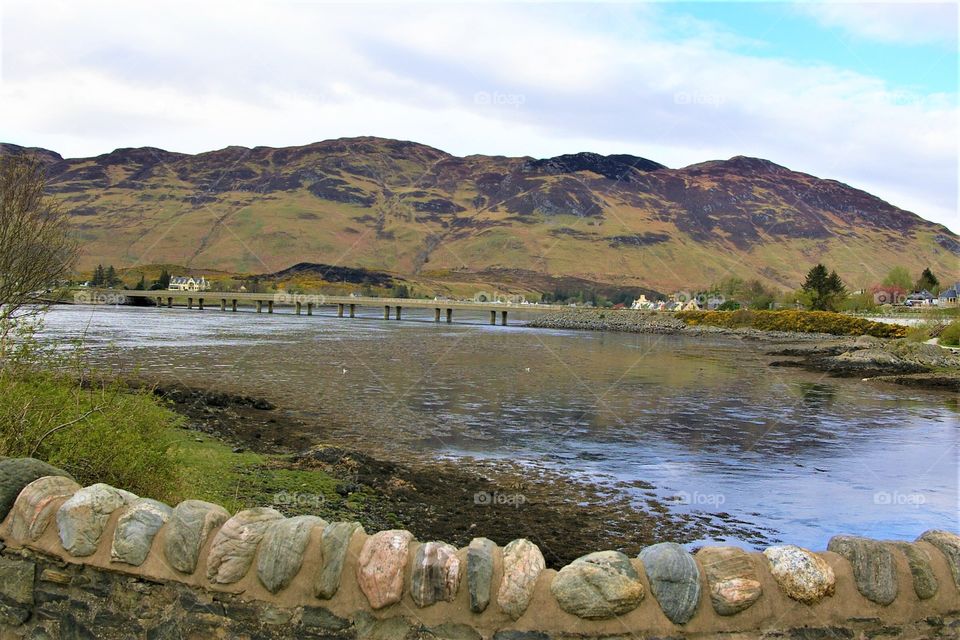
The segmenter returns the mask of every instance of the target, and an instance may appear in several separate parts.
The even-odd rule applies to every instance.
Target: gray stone
[[[898,583],[894,556],[887,546],[880,542],[862,537],[840,535],[830,539],[827,550],[842,556],[851,563],[858,591],[866,598],[878,604],[887,605],[894,601],[898,593]]]
[[[175,507],[165,530],[164,556],[171,567],[180,572],[190,574],[196,570],[200,552],[211,532],[229,519],[229,513],[221,506],[197,500],[186,500]]]
[[[304,515],[276,522],[267,529],[260,546],[257,568],[258,578],[268,591],[275,593],[289,585],[301,568],[304,554],[314,527],[324,527],[328,524],[322,519],[316,516]]]
[[[937,594],[939,583],[932,569],[930,557],[926,550],[915,544],[897,541],[889,543],[892,547],[901,551],[906,557],[911,572],[914,591],[919,599],[928,599]]]
[[[650,583],[651,591],[667,618],[676,624],[683,624],[689,621],[696,611],[700,594],[700,571],[694,559],[680,544],[665,542],[647,547],[641,551],[639,557],[643,564]]]
[[[323,566],[314,583],[314,594],[321,599],[332,599],[339,588],[343,568],[351,538],[355,532],[363,530],[358,522],[335,522],[327,525],[322,534],[321,550]]]
[[[467,550],[467,580],[470,599],[470,610],[475,613],[482,613],[489,605],[491,594],[491,588],[494,566],[494,553],[497,546],[491,540],[484,538],[475,538],[470,543]]]
[[[258,507],[241,511],[225,522],[215,536],[211,545],[207,561],[207,577],[211,582],[219,584],[231,584],[240,580],[249,570],[260,542],[269,527],[285,516],[272,508]]]
[[[446,622],[437,626],[430,627],[427,632],[429,637],[439,640],[482,640],[481,634],[468,624]]]
[[[626,555],[616,551],[601,551],[582,556],[560,570],[551,584],[551,591],[560,606],[564,611],[585,619],[609,619],[636,609],[644,597],[644,588],[635,569]]]
[[[792,545],[768,547],[763,553],[770,566],[771,573],[784,593],[792,599],[808,604],[812,604],[834,594],[835,589],[835,576],[831,567],[821,557],[806,549]]]
[[[61,476],[73,479],[68,473],[44,462],[31,458],[5,458],[0,461],[0,521],[5,519],[22,489],[33,481],[46,476]]]
[[[132,493],[100,483],[81,489],[61,505],[56,515],[56,519],[61,543],[65,550],[74,556],[83,557],[95,553],[104,529],[111,515],[115,510],[132,502],[137,499]]]
[[[328,631],[342,631],[347,629],[351,626],[351,622],[347,619],[339,617],[324,607],[319,607],[305,606],[302,611],[301,622],[303,626],[310,628],[316,628]]]
[[[537,581],[545,566],[545,561],[538,547],[527,539],[516,539],[503,548],[503,574],[497,597],[498,606],[513,619],[517,620],[526,611],[534,592]]]
[[[33,598],[35,571],[35,564],[29,561],[0,558],[0,598],[19,604],[30,605],[34,602]]]
[[[133,503],[127,511],[120,516],[114,535],[111,550],[111,560],[139,567],[144,562],[151,548],[155,535],[171,516],[173,509],[165,504],[152,499],[140,498]]]
[[[61,501],[69,498],[82,488],[70,478],[62,476],[46,476],[36,480],[25,486],[18,496],[10,513],[10,538],[24,542],[35,542],[43,535],[55,515]]]
[[[953,533],[942,530],[928,530],[921,535],[917,540],[926,542],[937,548],[947,559],[956,587],[960,590],[960,537]]]
[[[719,546],[717,547],[705,547],[698,551],[696,556],[704,570],[706,576],[713,608],[719,615],[730,616],[748,608],[762,595],[762,587],[749,556],[743,549],[731,546]]]
[[[456,596],[460,580],[460,561],[457,555],[457,549],[451,545],[441,542],[428,542],[420,546],[415,556],[411,584],[411,597],[419,607],[425,607],[439,601],[452,601]]]

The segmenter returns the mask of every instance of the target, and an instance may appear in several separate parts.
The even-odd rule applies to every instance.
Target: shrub
[[[727,300],[718,306],[716,310],[721,311],[732,311],[740,309],[741,306],[739,302],[732,300]]]
[[[955,320],[945,327],[941,332],[939,338],[939,343],[948,346],[960,346],[960,320]]]
[[[826,333],[836,335],[869,335],[881,338],[900,338],[906,335],[907,327],[870,321],[838,313],[824,311],[770,310],[753,310],[742,309],[734,311],[680,311],[675,316],[690,325],[705,325],[732,328],[750,328],[768,331],[783,331],[807,333]]]

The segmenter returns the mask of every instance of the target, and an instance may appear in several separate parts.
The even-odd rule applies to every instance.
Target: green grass
[[[768,331],[785,331],[807,333],[824,333],[836,335],[869,335],[881,338],[903,338],[907,333],[907,327],[870,321],[844,314],[822,311],[806,311],[784,310],[774,311],[741,309],[736,311],[684,311],[676,313],[676,317],[690,325],[705,325],[732,328],[751,328]]]
[[[960,320],[955,320],[944,328],[939,337],[939,343],[948,346],[960,346]]]

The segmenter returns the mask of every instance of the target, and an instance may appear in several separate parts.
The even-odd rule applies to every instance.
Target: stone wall
[[[611,550],[588,554],[558,571],[545,569],[541,551],[528,540],[515,540],[502,548],[480,537],[461,550],[441,542],[418,542],[406,531],[365,532],[357,523],[328,523],[312,515],[289,518],[267,507],[230,514],[217,505],[188,500],[173,508],[103,484],[81,487],[64,473],[31,459],[4,459],[0,465],[0,640],[11,638],[425,638],[531,640],[565,637],[590,638],[828,638],[960,638],[960,537],[948,531],[927,531],[914,542],[883,542],[838,535],[821,554],[787,545],[752,554],[733,547],[707,547],[692,555],[679,545],[664,542],[645,548],[636,559]]]

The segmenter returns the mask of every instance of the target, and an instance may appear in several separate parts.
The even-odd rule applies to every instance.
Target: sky
[[[453,153],[544,157],[582,151],[635,154],[674,167],[740,155],[763,157],[799,171],[843,181],[958,231],[958,3],[666,2],[638,3],[334,3],[311,1],[104,1],[0,0],[0,141],[52,149],[67,157],[95,156],[122,147],[152,146],[191,154],[236,145],[290,146],[339,137],[370,135],[418,141]]]

